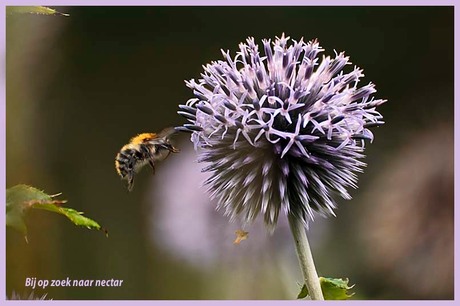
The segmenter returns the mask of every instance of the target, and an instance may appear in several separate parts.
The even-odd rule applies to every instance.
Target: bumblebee
[[[163,160],[168,157],[170,153],[177,153],[180,151],[170,143],[170,136],[176,132],[174,128],[167,128],[158,133],[142,133],[130,139],[129,143],[123,146],[115,159],[115,164],[116,170],[123,180],[127,180],[127,185],[128,191],[132,191],[134,184],[134,175],[143,167],[149,163],[155,175],[155,162]]]

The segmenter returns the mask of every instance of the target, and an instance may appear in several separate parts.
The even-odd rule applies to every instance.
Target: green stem
[[[305,228],[302,222],[296,217],[289,213],[288,217],[291,230],[293,236],[295,241],[296,249],[300,265],[306,286],[308,290],[310,296],[312,300],[324,300],[319,280],[314,263],[312,255],[307,237]]]

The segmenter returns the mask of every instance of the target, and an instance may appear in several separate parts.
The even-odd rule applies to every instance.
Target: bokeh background
[[[221,58],[220,48],[236,52],[238,44],[250,35],[258,41],[285,33],[294,39],[318,39],[328,55],[334,55],[333,50],[346,51],[353,63],[364,69],[363,85],[372,80],[377,86],[377,98],[386,98],[389,102],[380,108],[387,124],[375,131],[375,141],[366,149],[368,168],[360,175],[359,190],[352,191],[353,201],[340,201],[337,218],[319,219],[310,226],[311,243],[319,275],[348,278],[355,287],[355,299],[453,299],[453,151],[454,102],[453,95],[453,7],[55,7],[71,16],[7,15],[7,24],[7,188],[24,182],[52,194],[62,192],[69,206],[84,212],[110,230],[108,239],[100,232],[75,227],[63,217],[42,211],[30,213],[27,218],[29,244],[17,231],[7,229],[6,293],[28,294],[31,290],[23,285],[27,276],[45,279],[123,279],[123,286],[115,288],[48,288],[34,292],[58,299],[294,299],[301,279],[293,244],[285,221],[281,220],[278,228],[271,237],[257,221],[249,230],[249,239],[233,246],[234,231],[240,227],[218,214],[198,184],[203,178],[186,134],[173,140],[182,151],[160,164],[154,177],[146,169],[138,175],[133,193],[127,192],[114,170],[114,158],[118,150],[136,133],[159,130],[185,121],[175,113],[178,105],[192,96],[183,80],[199,77],[202,65]]]

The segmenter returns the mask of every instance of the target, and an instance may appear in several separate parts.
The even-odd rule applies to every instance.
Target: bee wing
[[[177,132],[174,128],[175,127],[169,127],[164,129],[156,135],[158,136],[156,137],[161,138],[169,138],[169,137]]]

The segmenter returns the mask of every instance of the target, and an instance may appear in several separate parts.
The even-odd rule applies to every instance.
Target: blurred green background
[[[101,233],[75,227],[63,217],[42,211],[30,213],[27,217],[29,244],[17,232],[7,229],[6,284],[7,295],[31,291],[23,285],[26,277],[46,279],[124,279],[123,286],[116,288],[50,288],[34,291],[54,299],[294,299],[300,279],[293,245],[288,232],[278,231],[272,237],[267,234],[265,247],[243,253],[235,252],[236,260],[194,264],[177,256],[180,251],[161,247],[150,225],[159,221],[152,206],[159,205],[146,196],[156,190],[179,189],[186,181],[165,181],[161,176],[179,159],[173,156],[158,166],[153,185],[149,170],[138,175],[134,191],[128,195],[114,168],[114,156],[130,137],[140,132],[155,131],[185,122],[176,112],[177,105],[192,97],[183,80],[199,77],[202,65],[221,58],[220,49],[236,52],[238,43],[253,35],[259,43],[262,38],[274,38],[284,32],[293,39],[318,39],[326,54],[333,55],[333,50],[345,51],[353,63],[364,69],[363,85],[371,81],[377,85],[376,97],[389,99],[380,109],[387,124],[375,131],[375,140],[366,150],[368,166],[360,177],[359,190],[352,191],[353,201],[339,201],[338,217],[311,223],[312,246],[319,274],[334,277],[348,277],[355,286],[355,299],[453,299],[453,49],[453,7],[55,7],[71,16],[7,15],[7,146],[7,188],[20,183],[30,184],[51,194],[62,192],[69,206],[84,212],[110,230],[108,239]],[[192,146],[184,135],[175,140],[183,151]],[[280,239],[285,241],[287,256],[276,256]],[[258,239],[250,238],[239,246],[258,245]],[[281,263],[294,268],[293,273],[281,268]],[[221,217],[221,227],[231,226]],[[220,253],[217,246],[206,251]],[[213,209],[207,201],[201,204]]]

